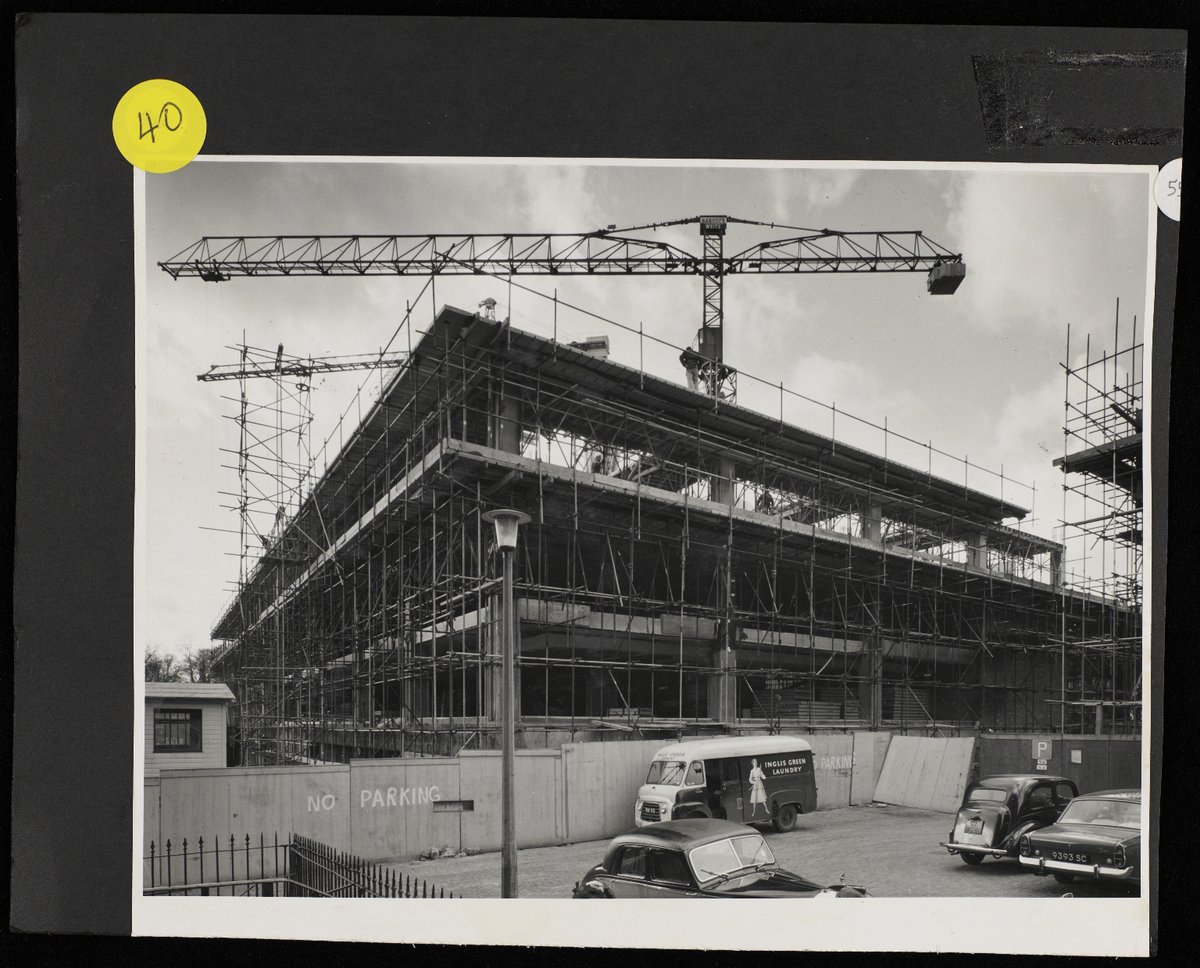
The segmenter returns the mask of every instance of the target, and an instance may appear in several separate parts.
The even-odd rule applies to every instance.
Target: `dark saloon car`
[[[1040,774],[1005,774],[983,778],[968,785],[948,840],[940,844],[951,854],[958,854],[968,865],[977,865],[986,857],[1016,857],[1020,838],[1031,831],[1046,827],[1055,822],[1070,800],[1079,794],[1074,782],[1063,777]]]
[[[663,822],[639,828],[612,839],[602,862],[590,869],[572,893],[574,898],[805,897],[867,897],[865,889],[841,884],[823,886],[780,868],[762,835],[752,828],[729,821],[705,818]]]
[[[1062,884],[1078,878],[1116,880],[1140,884],[1141,796],[1140,790],[1113,790],[1086,794],[1073,800],[1055,824],[1022,836],[1019,847],[1021,864],[1031,868],[1039,875],[1051,874]]]

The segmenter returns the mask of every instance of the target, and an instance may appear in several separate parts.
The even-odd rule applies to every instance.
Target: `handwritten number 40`
[[[155,131],[161,126],[172,132],[176,131],[181,126],[183,118],[181,109],[174,102],[166,101],[158,113],[157,122],[152,118],[150,112],[139,112],[138,116],[139,124],[139,140],[144,139],[148,134],[152,143],[156,143]]]

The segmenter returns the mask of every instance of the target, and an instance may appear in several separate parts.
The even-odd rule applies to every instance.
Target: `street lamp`
[[[501,615],[502,635],[502,832],[501,855],[501,898],[517,898],[517,871],[514,793],[515,706],[513,665],[514,659],[513,553],[516,547],[519,526],[530,521],[529,514],[509,509],[501,509],[483,513],[482,518],[494,524],[497,545],[503,555],[503,589]]]

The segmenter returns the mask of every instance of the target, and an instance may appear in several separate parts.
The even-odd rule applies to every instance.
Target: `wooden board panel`
[[[850,805],[868,803],[874,799],[875,786],[878,773],[876,762],[876,734],[868,732],[852,733],[853,745],[852,750],[853,756],[849,795]]]
[[[497,751],[472,751],[459,754],[460,797],[464,800],[472,800],[474,808],[472,812],[464,812],[460,818],[461,842],[463,847],[486,851],[499,850],[501,845],[501,817],[499,809],[487,809],[487,800],[494,800],[498,806],[498,787],[493,787],[493,777],[499,777],[501,753]]]
[[[946,749],[936,784],[933,790],[931,809],[946,812],[955,812],[960,803],[971,773],[975,741],[973,737],[945,739]]]
[[[563,765],[565,781],[565,836],[571,843],[613,836],[635,826],[634,811],[638,788],[642,785],[654,753],[667,744],[661,740],[587,743],[570,743],[563,746]]]
[[[836,809],[850,804],[854,755],[854,736],[849,734],[814,734],[801,736],[809,742],[813,749],[814,771],[817,788],[817,809]]]
[[[292,820],[291,832],[343,849],[350,843],[350,790],[351,766],[303,768],[291,772],[291,798],[290,809]],[[288,832],[281,828],[281,836]]]
[[[874,733],[874,774],[872,786],[872,796],[874,785],[878,783],[893,735],[889,733]]]
[[[366,859],[409,859],[434,847],[458,850],[460,846],[460,827],[457,814],[435,811],[434,805],[442,799],[459,799],[459,761],[452,758],[438,759],[411,758],[353,762],[350,788],[351,852]]]
[[[1075,781],[1081,792],[1120,788],[1138,788],[1141,783],[1141,740],[1135,737],[1069,736],[1064,740],[1056,734],[1030,734],[1017,735],[982,735],[978,738],[980,774],[985,775],[1008,772],[1035,773],[1037,764],[1032,754],[1032,745],[1035,740],[1050,741],[1051,755],[1046,764],[1048,774],[1065,776]]]
[[[952,813],[959,804],[971,768],[974,738],[896,737],[891,739],[874,796],[880,802]]]
[[[942,738],[927,737],[921,738],[918,749],[917,768],[910,780],[908,804],[925,809],[931,809],[934,801],[934,794],[945,756],[947,740]]]
[[[905,804],[908,799],[908,784],[917,762],[918,744],[918,737],[894,736],[889,745],[873,798],[882,803]]]

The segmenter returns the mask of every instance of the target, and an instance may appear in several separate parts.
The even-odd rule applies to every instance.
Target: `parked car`
[[[1059,883],[1068,883],[1077,878],[1120,880],[1140,884],[1141,794],[1139,790],[1124,789],[1090,793],[1074,799],[1054,825],[1024,835],[1019,843],[1020,862],[1042,876],[1052,874]]]
[[[986,857],[1016,857],[1020,840],[1023,835],[1054,823],[1070,801],[1078,795],[1076,784],[1067,778],[1042,774],[1006,774],[986,777],[968,784],[947,841],[940,844],[952,855],[958,854],[967,865],[978,865]]]
[[[866,888],[840,884],[824,886],[781,868],[762,835],[751,827],[728,821],[704,818],[662,822],[633,830],[612,839],[601,862],[591,868],[575,886],[573,898],[807,897],[867,897]]]

